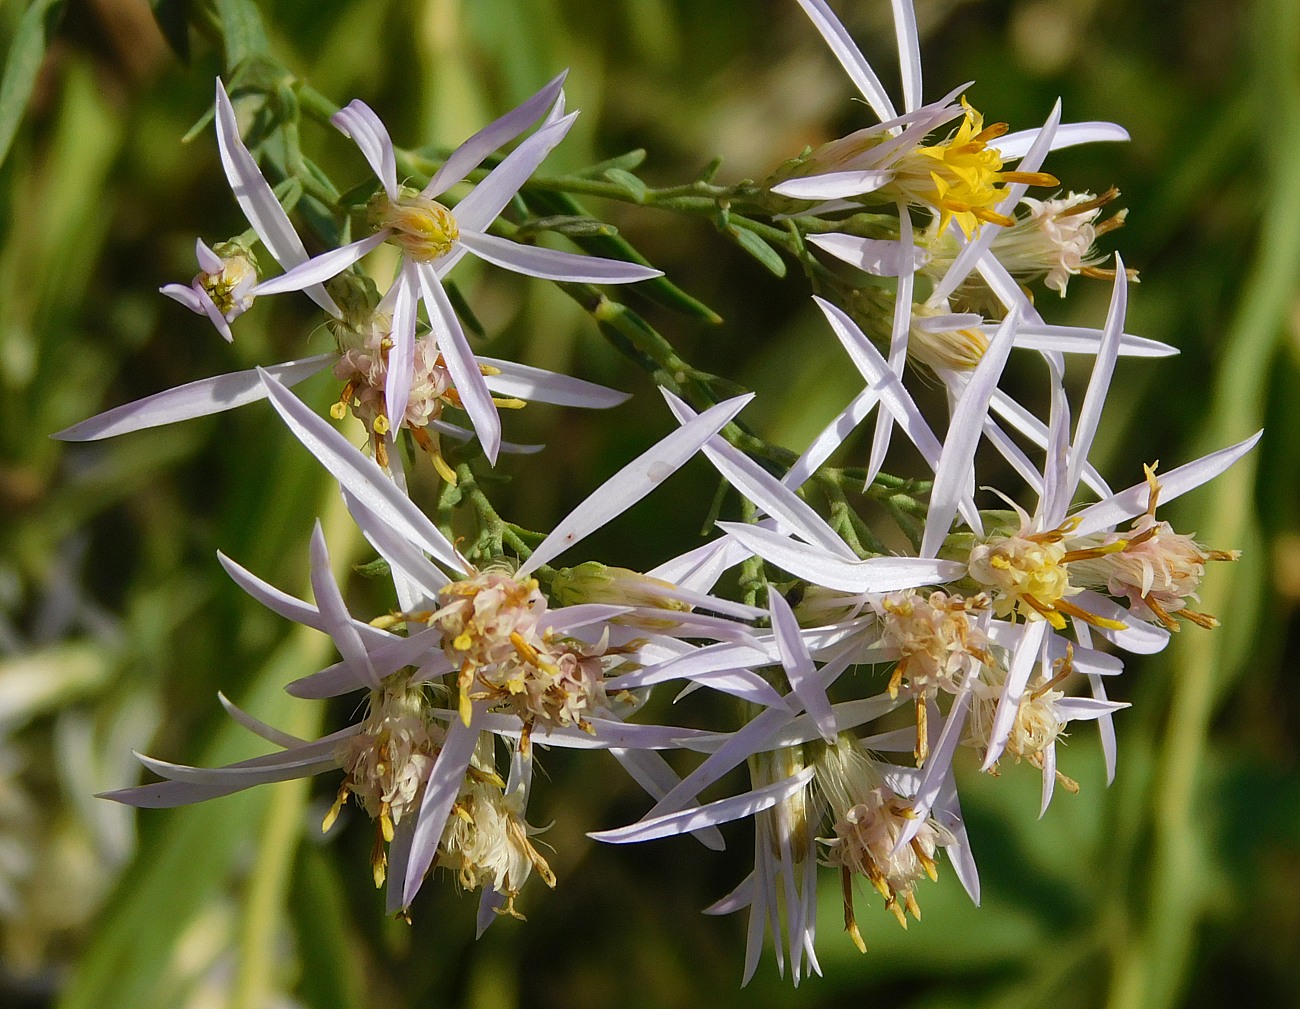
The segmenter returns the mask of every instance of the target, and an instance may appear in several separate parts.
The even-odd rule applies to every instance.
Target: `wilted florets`
[[[392,346],[389,330],[391,319],[376,313],[361,344],[344,350],[334,369],[335,377],[346,383],[340,404],[349,406],[366,427],[383,435],[392,427],[422,428],[440,417],[447,396],[452,387],[450,375],[431,335],[416,339],[410,393],[403,417],[396,420],[388,416],[385,394],[389,352]]]

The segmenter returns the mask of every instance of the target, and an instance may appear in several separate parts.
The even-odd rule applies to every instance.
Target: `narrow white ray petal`
[[[710,591],[724,572],[744,561],[750,554],[733,540],[722,538],[710,542],[664,563],[646,572],[648,576],[658,578],[681,587],[699,591]]]
[[[961,815],[956,788],[950,776],[934,805],[933,817],[954,836],[954,841],[945,847],[945,851],[953,865],[954,871],[975,906],[979,907],[981,895],[977,865],[974,859],[964,821]]]
[[[808,977],[814,973],[821,978],[822,969],[816,956],[815,947],[817,916],[817,871],[818,861],[815,856],[810,855],[802,861],[803,877],[801,894],[802,906],[802,943],[809,967]]]
[[[409,908],[434,860],[452,805],[462,786],[472,753],[478,740],[479,730],[475,723],[482,710],[476,706],[469,727],[458,717],[452,719],[441,749],[426,783],[412,838],[409,856],[405,867],[402,905]]]
[[[383,521],[409,538],[447,568],[464,573],[469,571],[469,566],[452,545],[410,499],[400,492],[374,462],[365,456],[324,420],[289,392],[269,374],[263,374],[269,398],[292,432],[332,475]]]
[[[920,105],[922,98],[922,71],[918,30],[912,0],[892,0],[893,13],[900,65],[905,112],[915,111]]]
[[[760,608],[728,600],[671,584],[656,588],[656,593],[664,598],[671,599],[686,603],[696,610],[706,610],[744,620],[752,620],[763,616],[766,612]],[[640,607],[639,612],[647,612],[647,607]]]
[[[893,180],[895,173],[891,170],[876,170],[872,169],[836,172],[788,179],[770,188],[772,192],[788,198],[807,200],[833,200],[860,196],[875,192]]]
[[[589,627],[595,626],[599,630],[603,630],[603,625],[616,618],[632,611],[633,607],[607,604],[579,604],[547,611],[545,618],[547,631],[560,631],[570,633]]]
[[[966,244],[931,294],[928,302],[935,304],[945,301],[961,284],[986,254],[1000,230],[1000,226],[985,223],[976,238]],[[1020,169],[1026,172],[1037,171],[1049,151],[1060,121],[1061,104],[1058,98],[1046,122],[1025,154]],[[1007,186],[1006,195],[997,205],[996,212],[1009,217],[1013,216],[1015,208],[1029,187],[1024,183],[1015,183]]]
[[[955,313],[921,318],[913,320],[912,326],[919,331],[941,333],[961,329],[979,328],[990,336],[997,329],[997,325],[985,326],[983,317],[976,313]],[[1021,346],[1018,334],[1015,346]]]
[[[274,755],[277,760],[256,765],[234,765],[218,768],[197,768],[162,761],[137,753],[137,758],[146,768],[172,781],[224,785],[230,782],[237,782],[240,789],[255,785],[304,777],[338,767],[331,748],[323,755],[317,750],[301,752],[287,750]]]
[[[501,420],[475,357],[449,299],[429,264],[417,264],[419,281],[430,323],[460,399],[479,439],[481,447],[490,464],[495,465],[501,442]]]
[[[1094,328],[1046,325],[1021,326],[1015,343],[1018,348],[1066,353],[1096,354],[1102,338],[1102,331]],[[1176,347],[1157,341],[1126,333],[1119,337],[1119,355],[1146,358],[1157,358],[1177,355],[1179,351]]]
[[[1044,355],[1049,372],[1049,395],[1050,401],[1048,437],[1043,466],[1043,490],[1034,514],[1035,529],[1056,529],[1065,518],[1070,500],[1067,487],[1070,414],[1069,405],[1063,385],[1062,359],[1055,355]]]
[[[681,780],[663,757],[655,751],[615,747],[611,747],[609,751],[640,786],[654,799],[660,799]],[[725,841],[720,831],[714,826],[707,826],[691,832],[705,847],[717,851],[725,850]]]
[[[1014,341],[1019,314],[1013,310],[998,329],[962,393],[952,417],[936,471],[920,553],[922,557],[935,557],[948,534],[962,496],[972,481],[975,454],[993,393],[1000,379]]]
[[[331,117],[331,123],[346,136],[353,140],[381,183],[389,200],[397,200],[398,194],[394,146],[383,122],[371,108],[357,98]]]
[[[353,493],[345,488],[342,491],[346,507],[364,536],[393,569],[409,579],[430,602],[437,599],[439,590],[449,583],[449,577],[433,564],[416,545],[383,520]]]
[[[325,252],[294,267],[279,276],[258,283],[251,291],[253,297],[291,291],[300,291],[335,277],[385,241],[389,233],[387,229],[342,247]]]
[[[761,845],[762,857],[756,860],[760,885],[759,892],[762,899],[751,909],[755,913],[762,913],[766,918],[767,927],[772,939],[773,952],[776,958],[779,976],[784,977],[785,969],[784,948],[781,942],[781,917],[775,885],[776,866],[773,851],[775,846],[770,818],[763,817],[757,821],[756,842]]]
[[[227,713],[238,723],[260,737],[286,749],[306,745],[308,741],[278,729],[258,719],[237,706],[223,692],[218,692],[218,699]]]
[[[728,424],[753,397],[749,394],[717,404],[666,437],[610,478],[560,522],[520,568],[519,575],[523,576],[553,559],[648,495],[700,450],[704,443]]]
[[[756,841],[754,898],[751,903],[746,928],[746,946],[742,974],[742,988],[746,987],[754,975],[762,956],[766,923],[770,917],[767,893],[772,888],[766,876],[766,863],[772,858],[765,834],[766,826],[765,821],[760,819]]]
[[[769,596],[772,624],[776,641],[791,688],[815,723],[823,740],[829,744],[834,742],[837,730],[830,702],[802,638],[799,626],[787,601],[776,591],[770,591]]]
[[[1042,475],[1036,467],[1019,447],[1002,429],[993,418],[987,417],[984,423],[984,436],[1012,467],[1016,472],[1037,495],[1041,496],[1043,489]]]
[[[914,282],[914,273],[905,270],[898,275],[889,354],[887,362],[892,373],[901,380],[907,357],[908,338],[910,331]],[[877,415],[875,429],[865,482],[868,487],[875,479],[883,466],[893,427],[893,416],[887,411],[880,411]],[[899,201],[897,208],[899,216],[900,234],[899,244],[906,251],[914,247],[911,217],[905,204]]]
[[[202,271],[208,273],[215,273],[221,271],[224,267],[224,261],[200,238],[196,238],[196,246],[195,251],[196,259]],[[220,89],[220,82],[218,78],[218,86]]]
[[[782,483],[793,489],[801,487],[830,457],[833,453],[879,403],[879,392],[873,388],[867,388],[860,393],[823,429],[782,479]]]
[[[1038,658],[1048,626],[1047,621],[1039,620],[1028,625],[1012,656],[990,729],[986,755],[981,770],[987,772],[998,760],[1004,750],[1017,714],[1020,700]]]
[[[861,560],[846,560],[757,526],[738,523],[718,522],[718,526],[759,556],[798,577],[822,586],[850,592],[888,592],[932,584],[941,584],[965,576],[966,566],[958,562],[924,558],[882,556]]]
[[[405,637],[384,633],[385,640],[377,641],[367,638],[367,653],[373,668],[381,679],[407,666],[420,665],[426,679],[449,672],[453,665],[441,652],[441,631],[437,628],[427,628]],[[369,686],[365,676],[355,666],[344,661],[290,682],[284,689],[291,696],[309,699],[320,699],[338,696]]]
[[[564,70],[523,103],[481,129],[455,149],[434,175],[421,194],[427,197],[436,198],[462,180],[490,154],[516,138],[537,121],[548,108],[561,96],[563,84],[568,71]]]
[[[920,781],[912,798],[916,818],[905,822],[892,851],[897,852],[909,843],[925,823],[926,818],[939,799],[952,775],[952,758],[963,732],[972,696],[970,688],[977,670],[972,669],[968,673],[954,698],[936,743],[930,747]]]
[[[812,299],[820,308],[858,369],[880,396],[881,404],[890,411],[931,468],[937,468],[942,451],[942,446],[898,377],[889,369],[886,361],[851,319],[836,306],[816,296]],[[977,528],[980,520],[974,504],[968,494],[958,507],[962,516],[971,528]]]
[[[1122,126],[1106,122],[1082,122],[1058,125],[1051,146],[1051,150],[1059,150],[1080,144],[1098,142],[1121,142],[1130,140],[1128,132]],[[1016,160],[1027,153],[1041,134],[1042,127],[1007,134],[990,145],[998,150],[1004,161]]]
[[[1065,716],[1067,721],[1096,720],[1105,715],[1130,707],[1129,703],[1104,700],[1088,697],[1067,697],[1054,703],[1058,712]]]
[[[1110,714],[1103,714],[1097,718],[1098,731],[1103,754],[1108,786],[1114,783],[1117,766],[1117,741],[1113,718]],[[1094,698],[1098,701],[1104,703],[1108,700],[1104,682],[1099,673],[1090,671],[1088,675],[1089,683]],[[1090,628],[1076,617],[1073,621],[1076,633],[1081,643],[1091,644]]]
[[[256,369],[204,379],[158,393],[140,400],[111,409],[50,436],[61,441],[93,441],[189,419],[211,415],[264,399],[266,394]],[[292,386],[323,370],[338,359],[338,354],[329,353],[270,366],[264,370],[286,386]]]
[[[772,664],[780,659],[774,648],[770,651],[753,644],[729,642],[704,646],[662,662],[646,664],[641,668],[608,680],[607,685],[610,690],[631,689],[679,679],[692,679],[714,672]]]
[[[1158,478],[1161,485],[1160,502],[1166,503],[1198,487],[1219,475],[1253,448],[1262,435],[1262,431],[1241,442],[1216,451],[1170,471],[1160,473]],[[1079,523],[1076,532],[1080,536],[1112,528],[1143,513],[1147,508],[1149,485],[1144,481],[1083,509],[1078,513]]]
[[[478,360],[482,364],[498,370],[499,374],[485,376],[485,382],[491,391],[503,396],[516,397],[527,401],[569,406],[602,409],[618,406],[630,398],[629,394],[565,375],[504,360],[480,356]]]
[[[1046,324],[1024,290],[998,259],[989,251],[977,259],[975,266],[984,281],[1006,308],[1019,307],[1022,313],[1022,320],[1036,327]],[[937,304],[932,296],[927,303],[932,305]],[[962,240],[958,234],[958,241]]]
[[[197,293],[197,299],[201,310],[226,341],[229,343],[233,343],[233,334],[226,319],[206,290],[200,289]]]
[[[397,291],[394,299],[391,332],[392,345],[388,352],[385,382],[385,409],[393,430],[399,429],[404,421],[413,379],[417,322],[416,291],[418,284],[417,265],[412,262],[405,262],[395,283]]]
[[[489,927],[501,916],[500,910],[505,904],[505,897],[495,890],[491,883],[486,883],[480,896],[478,907],[476,912],[475,935],[476,940],[481,939]]]
[[[416,823],[416,816],[406,816],[395,827],[394,839],[388,846],[388,876],[385,894],[385,910],[387,914],[395,915],[402,911],[405,905],[403,898],[406,885],[410,855]]]
[[[753,900],[753,893],[756,885],[755,873],[751,871],[731,892],[711,905],[703,909],[701,913],[713,916],[718,916],[730,914],[749,906]]]
[[[791,777],[737,796],[715,801],[699,807],[682,810],[612,830],[589,832],[588,836],[596,840],[612,843],[630,843],[655,839],[751,816],[775,805],[804,787],[816,770],[809,766]]]
[[[519,189],[532,175],[551,150],[563,140],[577,116],[575,112],[541,128],[525,140],[512,152],[455,207],[455,216],[461,231],[484,232]]]
[[[1076,492],[1100,419],[1114,370],[1127,309],[1127,276],[1121,257],[1116,253],[1115,262],[1116,273],[1108,313],[1089,384],[1076,424],[1073,442],[1070,448],[1068,472],[1063,507],[1067,507]]]
[[[797,923],[796,915],[799,904],[790,840],[790,830],[785,828],[789,818],[781,816],[785,810],[778,807],[772,818],[779,826],[775,828],[777,847],[776,871],[782,886],[782,895],[786,912],[787,948],[790,959],[791,975],[794,986],[798,987],[801,974],[801,955],[802,949],[796,930]],[[778,932],[774,937],[774,944],[781,945],[781,937]]]
[[[458,240],[476,256],[499,267],[530,276],[553,281],[604,284],[623,284],[637,282],[664,275],[660,270],[624,261],[606,259],[515,242],[488,234],[462,229]]]
[[[308,260],[305,248],[281,205],[242,141],[233,108],[219,77],[216,83],[215,114],[218,145],[224,170],[237,202],[263,243],[280,265],[287,270]],[[319,306],[338,319],[342,313],[324,288],[317,284],[303,289]]]
[[[905,272],[910,273],[923,267],[929,259],[929,254],[925,249],[915,246],[909,251],[898,241],[865,238],[841,233],[807,234],[805,241],[865,272],[876,276],[893,277]]]
[[[1005,420],[1016,430],[1037,446],[1045,449],[1048,444],[1048,427],[1027,409],[1002,390],[996,390],[991,403],[991,409]],[[1081,481],[1104,498],[1112,495],[1109,487],[1095,467],[1085,462]],[[1143,503],[1143,510],[1145,506],[1145,497]]]
[[[794,492],[752,459],[718,436],[705,443],[703,450],[706,456],[726,479],[744,496],[773,518],[789,532],[831,553],[849,560],[857,559],[852,551],[812,508]],[[689,406],[674,394],[665,390],[664,396],[678,423],[684,424],[698,416]]]
[[[892,103],[878,77],[841,23],[823,0],[797,0],[811,20],[870,107],[882,121],[894,119],[897,114]]]
[[[371,688],[379,687],[380,678],[371,664],[369,654],[353,624],[353,620],[331,571],[330,559],[322,528],[318,519],[314,527],[310,545],[310,578],[318,609],[330,635],[347,665],[353,668]]]
[[[476,437],[474,432],[440,420],[430,420],[427,426],[442,435],[449,437],[458,442],[466,442]],[[500,453],[505,454],[536,454],[544,450],[545,444],[520,444],[502,440],[500,444]]]

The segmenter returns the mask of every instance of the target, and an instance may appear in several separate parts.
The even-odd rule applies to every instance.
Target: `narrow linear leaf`
[[[603,177],[607,171],[613,169],[631,172],[640,166],[645,160],[647,156],[646,150],[638,148],[602,162],[593,165],[574,173],[574,177],[589,179]]]
[[[639,177],[622,168],[609,168],[603,174],[607,180],[623,187],[637,203],[644,203],[647,195],[647,186]]]
[[[253,57],[266,54],[270,49],[258,7],[252,0],[216,0],[217,12],[222,25],[225,43],[226,67],[231,70]]]
[[[786,264],[777,251],[763,239],[753,232],[730,224],[725,231],[738,245],[778,278],[783,278],[786,274]]]

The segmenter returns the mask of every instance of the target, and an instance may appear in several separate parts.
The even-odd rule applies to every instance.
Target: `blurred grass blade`
[[[63,6],[63,0],[33,0],[21,19],[7,55],[4,73],[0,81],[0,165],[4,162],[31,97],[35,83],[45,56],[47,43]]]

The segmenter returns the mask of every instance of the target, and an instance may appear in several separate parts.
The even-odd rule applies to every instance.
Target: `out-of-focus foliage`
[[[1091,735],[1079,732],[1062,759],[1083,787],[1035,823],[1037,774],[1012,766],[995,782],[966,767],[970,829],[985,879],[984,907],[973,909],[948,877],[907,934],[885,915],[862,920],[867,956],[840,935],[835,894],[826,895],[819,947],[827,976],[792,992],[768,964],[739,992],[741,922],[698,915],[742,875],[749,838],[733,831],[731,863],[680,840],[611,851],[582,836],[644,812],[614,773],[592,781],[558,758],[548,762],[563,808],[541,809],[560,889],[525,893],[526,924],[502,920],[475,944],[472,901],[441,887],[422,895],[411,926],[385,918],[369,879],[362,823],[318,836],[332,782],[274,786],[189,809],[132,816],[89,795],[131,781],[130,747],[207,764],[256,752],[214,701],[219,688],[264,719],[309,736],[320,716],[279,687],[329,658],[323,637],[289,630],[230,585],[214,561],[218,547],[275,584],[305,588],[305,541],[317,513],[343,538],[336,491],[263,406],[95,446],[56,445],[46,435],[104,407],[203,376],[300,354],[315,344],[302,300],[259,301],[229,346],[155,288],[193,273],[193,236],[217,241],[243,229],[207,127],[180,141],[206,113],[225,57],[217,27],[243,19],[226,48],[256,45],[256,8],[230,0],[155,5],[189,59],[178,61],[144,3],[96,0],[70,5],[53,34],[55,3],[0,6],[0,140],[16,127],[0,180],[0,1004],[137,1009],[182,1007],[815,1005],[1141,1007],[1289,1004],[1300,996],[1300,777],[1300,690],[1294,677],[1300,574],[1300,84],[1300,9],[1290,0],[918,2],[930,98],[972,78],[975,104],[1018,129],[1041,120],[1059,93],[1069,119],[1115,119],[1131,130],[1131,145],[1062,151],[1050,167],[1078,188],[1119,185],[1131,216],[1117,243],[1143,280],[1132,296],[1130,330],[1180,346],[1177,360],[1120,362],[1098,461],[1123,485],[1158,451],[1169,466],[1268,426],[1259,451],[1177,513],[1207,544],[1244,548],[1242,563],[1214,570],[1203,605],[1226,625],[1212,636],[1191,627],[1165,656],[1124,676],[1119,780],[1107,791]],[[584,114],[553,165],[570,169],[643,146],[651,155],[638,172],[655,186],[685,180],[722,154],[721,178],[762,177],[782,160],[861,121],[843,77],[793,3],[776,0],[339,0],[277,0],[260,6],[271,50],[332,100],[362,97],[382,112],[399,143],[454,143],[568,65],[570,105]],[[708,223],[618,204],[598,209],[675,281],[723,314],[720,326],[637,305],[691,361],[759,390],[756,421],[771,440],[799,448],[857,389],[816,323],[800,277],[778,280]],[[507,463],[493,501],[519,523],[542,529],[669,424],[650,383],[603,342],[581,310],[552,287],[468,271],[463,278],[496,352],[633,391],[637,397],[611,418],[533,407],[512,418],[511,438],[549,441],[547,453]],[[592,552],[634,567],[694,544],[716,488],[703,465],[681,479],[674,509],[644,506],[601,535]],[[892,41],[886,0],[842,0],[836,6],[869,55],[886,65]],[[365,175],[345,141],[319,129],[306,139],[339,179]],[[373,582],[353,578],[348,594],[377,612],[390,604]],[[1071,310],[1099,318],[1107,292],[1101,284]],[[176,32],[184,16],[208,30]]]

